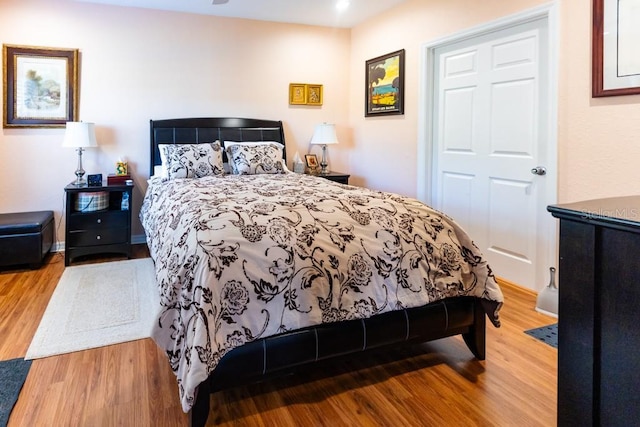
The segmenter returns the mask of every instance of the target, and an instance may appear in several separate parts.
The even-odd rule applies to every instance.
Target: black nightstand
[[[65,266],[69,265],[72,259],[84,255],[108,253],[120,253],[131,257],[131,217],[133,185],[76,186],[73,182],[65,187],[66,199]],[[128,197],[128,203],[122,203]]]
[[[348,184],[348,179],[349,181],[350,174],[345,174],[338,172],[329,172],[326,174],[321,174],[315,175],[341,184]]]

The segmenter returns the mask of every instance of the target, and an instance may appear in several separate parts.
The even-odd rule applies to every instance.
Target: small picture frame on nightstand
[[[316,154],[305,154],[305,157],[306,165],[310,174],[317,174],[318,167],[319,165],[318,160]]]

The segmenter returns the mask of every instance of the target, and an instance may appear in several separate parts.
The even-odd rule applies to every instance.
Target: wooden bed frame
[[[367,350],[406,343],[420,343],[461,334],[466,344],[475,357],[481,360],[485,359],[485,335],[486,315],[479,299],[471,297],[455,297],[432,303],[422,307],[389,312],[366,319],[345,321],[311,327],[261,339],[248,343],[227,353],[207,380],[199,385],[195,402],[190,414],[191,426],[205,426],[209,413],[210,393],[224,389],[260,381],[291,372],[303,365],[309,365],[321,360],[359,353]],[[235,141],[275,141],[285,143],[282,122],[277,121],[237,118],[187,118],[183,119],[150,120],[151,142],[151,175],[155,166],[160,164],[158,144],[201,143],[230,140]]]

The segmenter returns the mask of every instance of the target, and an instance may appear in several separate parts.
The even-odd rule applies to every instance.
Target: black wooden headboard
[[[226,140],[231,141],[274,141],[285,144],[283,127],[281,121],[241,118],[177,118],[179,119],[150,120],[150,177],[154,172],[154,166],[161,164],[158,144],[184,144],[209,143],[218,140],[222,143]],[[286,161],[286,148],[282,153]]]

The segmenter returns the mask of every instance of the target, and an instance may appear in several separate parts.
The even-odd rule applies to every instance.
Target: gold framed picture
[[[3,85],[4,103],[3,126],[7,128],[45,128],[64,127],[67,121],[77,121],[78,111],[78,49],[65,49],[8,45],[3,45]]]
[[[304,105],[308,102],[306,97],[307,95],[306,85],[299,83],[289,83],[289,105]]]
[[[323,101],[323,85],[319,84],[307,84],[306,87],[307,91],[306,92],[306,99],[308,105],[322,105]]]
[[[305,154],[305,157],[306,165],[309,171],[309,173],[313,174],[317,171],[319,164],[316,154]]]

